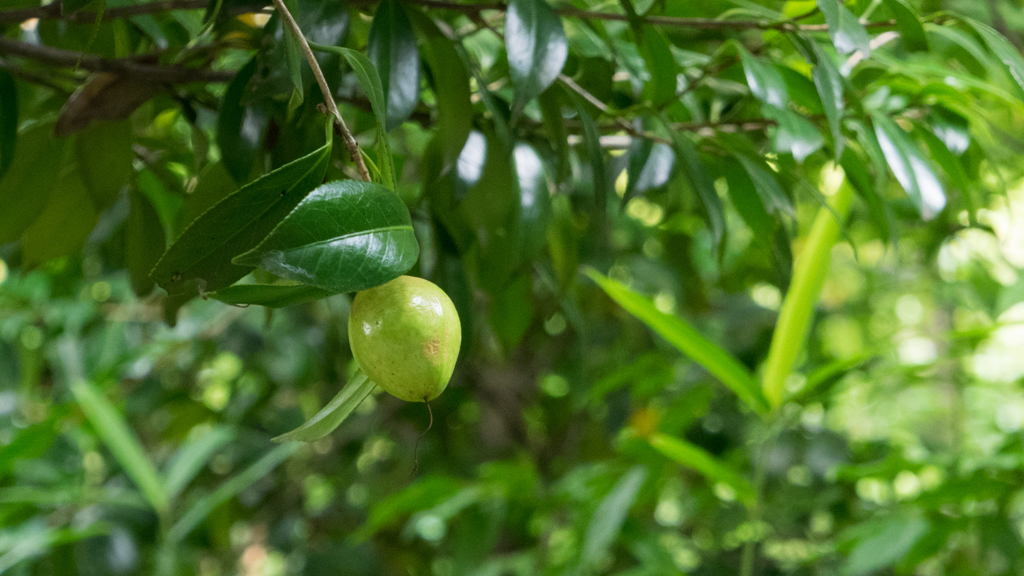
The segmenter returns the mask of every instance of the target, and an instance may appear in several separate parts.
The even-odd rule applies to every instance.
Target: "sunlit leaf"
[[[878,142],[891,170],[920,212],[923,219],[929,220],[935,217],[944,207],[946,203],[945,191],[928,162],[917,146],[902,129],[891,120],[876,114],[873,118]]]
[[[736,493],[738,500],[748,506],[753,505],[756,499],[756,494],[750,482],[730,467],[699,447],[681,439],[670,436],[666,434],[657,433],[648,438],[651,446],[667,457],[682,465],[696,470],[713,482],[719,482],[729,485]]]
[[[770,63],[764,62],[756,58],[740,46],[739,49],[747,82],[752,94],[764,104],[778,108],[785,108],[789,102],[789,96],[786,84],[782,76]]]
[[[324,408],[301,426],[283,435],[274,438],[275,442],[297,441],[312,442],[328,435],[340,425],[376,387],[375,383],[369,380],[365,374],[359,371]]]
[[[544,0],[511,0],[508,5],[505,24],[505,44],[511,78],[515,87],[513,110],[521,110],[529,100],[537,96],[553,83],[565,64],[568,54],[568,47],[560,17],[554,13]]]
[[[842,132],[842,121],[845,110],[844,91],[843,79],[838,69],[827,54],[819,48],[817,44],[813,44],[817,59],[817,63],[812,72],[813,80],[821,100],[824,112],[833,138],[834,156],[837,160],[842,157],[845,141]]]
[[[842,0],[818,0],[817,4],[825,18],[830,36],[837,51],[841,54],[849,54],[859,49],[866,56],[870,54],[870,39],[864,27],[860,23],[855,15],[843,5]]]

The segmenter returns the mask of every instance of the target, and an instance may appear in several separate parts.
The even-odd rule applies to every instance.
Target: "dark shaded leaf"
[[[888,118],[880,115],[874,115],[875,134],[882,151],[892,171],[925,220],[933,219],[944,207],[946,203],[945,193],[942,186],[928,162],[916,145],[901,128]]]
[[[879,195],[880,187],[876,186],[876,181],[869,174],[865,165],[859,156],[852,150],[847,148],[840,162],[847,179],[868,206],[871,217],[884,239],[889,239],[892,235],[892,215],[889,206]]]
[[[169,293],[164,307],[166,319],[173,324],[177,309],[185,302],[203,292],[219,290],[232,284],[250,272],[252,267],[233,264],[232,258],[257,246],[322,180],[330,155],[331,141],[310,154],[275,170],[226,197],[189,225],[163,256],[151,273],[154,280]]]
[[[286,61],[292,86],[292,93],[288,102],[288,110],[293,111],[301,105],[304,97],[304,84],[302,76],[302,67],[305,62],[299,42],[286,26],[282,26],[283,42],[285,47]],[[297,21],[301,20],[298,0],[283,0],[286,7]]]
[[[639,48],[652,79],[644,85],[643,94],[655,107],[661,107],[674,101],[676,96],[678,66],[672,53],[669,42],[661,30],[653,26],[642,26]]]
[[[379,6],[374,16],[367,45],[367,55],[379,74],[382,90],[386,97],[386,129],[390,130],[400,125],[413,111],[418,101],[419,91],[419,55],[415,37],[408,17],[399,0],[384,0]],[[455,61],[445,63],[450,67]]]
[[[753,183],[756,191],[768,212],[775,215],[794,215],[794,209],[792,201],[782,188],[771,169],[763,161],[754,159],[743,154],[737,154],[736,158],[741,164]]]
[[[166,242],[163,225],[153,205],[143,193],[133,190],[130,194],[130,204],[125,241],[125,257],[133,291],[140,296],[150,293],[156,283],[148,274],[166,249]]]
[[[165,485],[165,490],[168,500],[173,502],[177,497],[206,465],[216,453],[236,436],[236,431],[227,425],[220,425],[204,433],[194,440],[182,445],[171,457],[166,466]]]
[[[0,71],[0,179],[3,178],[13,161],[15,155],[19,117],[18,101],[16,88],[12,78],[6,71]]]
[[[267,113],[260,106],[245,106],[247,88],[257,68],[257,60],[255,57],[243,66],[227,88],[222,99],[217,121],[216,141],[221,151],[222,161],[236,183],[243,184],[249,180],[250,175],[262,148],[263,139],[269,120]]]
[[[65,140],[54,138],[52,124],[40,123],[22,131],[18,136],[18,145],[10,168],[0,181],[0,225],[0,244],[17,240],[39,215],[47,204],[61,171]]]
[[[26,268],[32,268],[55,258],[73,253],[83,246],[98,219],[98,214],[77,170],[65,170],[58,179],[47,203],[39,215],[22,236],[23,264]]]
[[[274,442],[298,441],[311,442],[325,437],[338,427],[376,387],[375,383],[369,380],[363,372],[359,371],[325,407],[301,426],[292,431],[273,439]]]
[[[607,202],[611,192],[609,179],[605,165],[604,152],[600,143],[600,135],[596,123],[587,110],[583,100],[573,91],[566,86],[566,91],[577,112],[580,121],[583,127],[583,133],[584,143],[587,153],[588,164],[592,175],[594,190],[595,206],[602,225],[607,216]]]
[[[722,202],[711,180],[706,171],[695,146],[689,138],[676,132],[672,132],[676,153],[682,161],[685,172],[692,188],[697,194],[702,204],[715,251],[720,251],[725,232],[725,220]]]
[[[542,116],[542,120],[545,131],[557,155],[555,162],[555,180],[560,183],[570,177],[571,168],[570,161],[570,149],[568,143],[568,135],[562,110],[561,92],[553,88],[542,93],[538,100]]]
[[[81,176],[96,207],[101,210],[113,204],[131,176],[133,170],[132,129],[129,121],[101,122],[77,134],[75,138],[75,148],[76,158]]]
[[[866,58],[870,53],[870,39],[865,29],[854,14],[844,6],[841,0],[817,0],[817,4],[824,16],[829,29],[829,35],[837,51],[841,54],[848,54],[858,50],[862,51]]]
[[[314,301],[331,295],[331,292],[318,288],[302,284],[236,284],[208,294],[207,296],[224,303],[234,305],[258,305],[270,308],[281,308],[293,305]]]
[[[916,12],[905,0],[884,0],[886,6],[894,16],[905,49],[911,52],[928,51],[929,45],[927,36]]]
[[[424,37],[424,57],[429,67],[433,90],[437,101],[436,133],[441,143],[443,165],[440,174],[446,174],[458,157],[465,143],[472,126],[472,107],[469,75],[452,41],[443,35],[432,20],[416,11],[414,19],[414,23]]]
[[[408,209],[396,194],[380,185],[361,181],[347,180],[327,183],[316,188],[284,218],[257,247],[234,258],[231,262],[247,266],[260,266],[279,276],[337,293],[363,290],[380,285],[408,271],[417,261],[419,250]]]
[[[554,13],[544,0],[513,0],[508,4],[505,26],[505,44],[511,78],[515,87],[513,110],[517,115],[529,100],[537,96],[553,83],[565,64],[568,54],[568,46],[560,17]]]
[[[842,132],[842,120],[845,108],[843,79],[839,71],[827,53],[815,43],[813,44],[817,62],[812,71],[813,81],[820,97],[833,140],[834,159],[838,160],[842,157],[845,141]]]

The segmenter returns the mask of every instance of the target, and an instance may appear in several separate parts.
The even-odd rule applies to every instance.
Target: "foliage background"
[[[276,310],[193,298],[168,326],[162,294],[148,274],[170,240],[224,195],[323,144],[322,97],[275,19],[258,1],[178,2],[169,11],[126,2],[9,2],[0,11],[0,435],[0,571],[16,574],[666,574],[1020,574],[1024,569],[1024,400],[1020,395],[1024,268],[1020,163],[1024,63],[1017,52],[1024,24],[1014,2],[849,2],[731,2],[581,2],[556,4],[559,16],[528,0],[505,5],[448,5],[434,0],[289,3],[310,40],[370,53],[388,93],[389,143],[421,248],[413,274],[430,278],[453,296],[464,325],[463,354],[449,389],[433,404],[435,427],[421,440],[415,476],[413,447],[428,419],[423,406],[372,395],[333,435],[309,444],[272,444],[327,403],[354,371],[346,334],[349,295],[341,294]],[[667,315],[685,319],[756,375],[763,371],[780,306],[813,220],[852,184],[857,196],[828,262],[811,272],[823,281],[807,343],[790,342],[798,364],[784,382],[788,397],[764,417],[720,382],[715,367],[691,361],[694,340],[673,324],[675,346],[652,331]],[[377,165],[376,120],[362,84],[336,54],[319,58],[347,121]],[[535,10],[524,37],[554,38],[549,51],[517,68],[507,55],[507,11]],[[583,273],[592,268],[652,300],[638,320]],[[341,146],[334,146],[326,180],[357,177]],[[274,280],[258,270],[244,282]]]

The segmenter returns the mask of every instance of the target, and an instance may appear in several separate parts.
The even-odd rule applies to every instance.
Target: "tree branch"
[[[280,15],[301,47],[302,51],[312,70],[323,96],[328,110],[334,119],[336,128],[339,130],[351,160],[356,166],[361,178],[368,182],[372,181],[358,144],[343,119],[320,67],[308,43],[296,21],[284,4],[283,0],[273,0],[274,5]]]
[[[24,43],[0,35],[0,54],[7,56],[18,56],[53,66],[72,68],[76,66],[85,70],[111,72],[144,80],[173,84],[224,82],[230,81],[236,73],[229,71],[218,71],[174,65],[170,66],[145,63],[136,58],[106,59],[96,55],[66,50],[43,45]]]
[[[61,3],[56,1],[42,7],[0,11],[0,23],[11,22],[21,22],[34,18],[50,20],[55,19],[77,22],[94,23],[97,16],[96,12],[90,11],[81,11],[65,14],[61,14]],[[111,8],[104,10],[102,17],[103,21],[139,15],[150,14],[175,10],[186,10],[205,9],[209,3],[208,0],[160,0],[153,2],[136,5]]]

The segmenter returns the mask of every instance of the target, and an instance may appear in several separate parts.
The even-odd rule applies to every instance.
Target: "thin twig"
[[[149,81],[174,84],[228,82],[234,77],[236,73],[229,71],[218,71],[174,65],[170,66],[144,63],[137,58],[106,59],[96,55],[56,48],[50,46],[20,42],[0,35],[0,54],[7,56],[16,56],[33,60],[54,66],[67,67],[78,67],[86,70],[95,71],[113,72]]]
[[[0,23],[11,22],[21,22],[34,18],[46,20],[61,20],[90,23],[96,20],[98,13],[91,11],[78,11],[70,13],[61,13],[61,2],[53,2],[42,7],[0,11]],[[190,10],[205,9],[209,3],[208,0],[162,0],[143,4],[110,8],[103,11],[102,16],[103,21],[139,15],[151,14],[176,10]]]
[[[338,109],[332,93],[317,61],[297,22],[284,4],[283,0],[273,0],[274,5],[296,39],[299,43],[316,79],[324,98],[328,111],[335,121],[335,126],[339,130],[349,156],[355,165],[361,178],[368,182],[372,181],[358,144],[354,137],[348,128]]]

